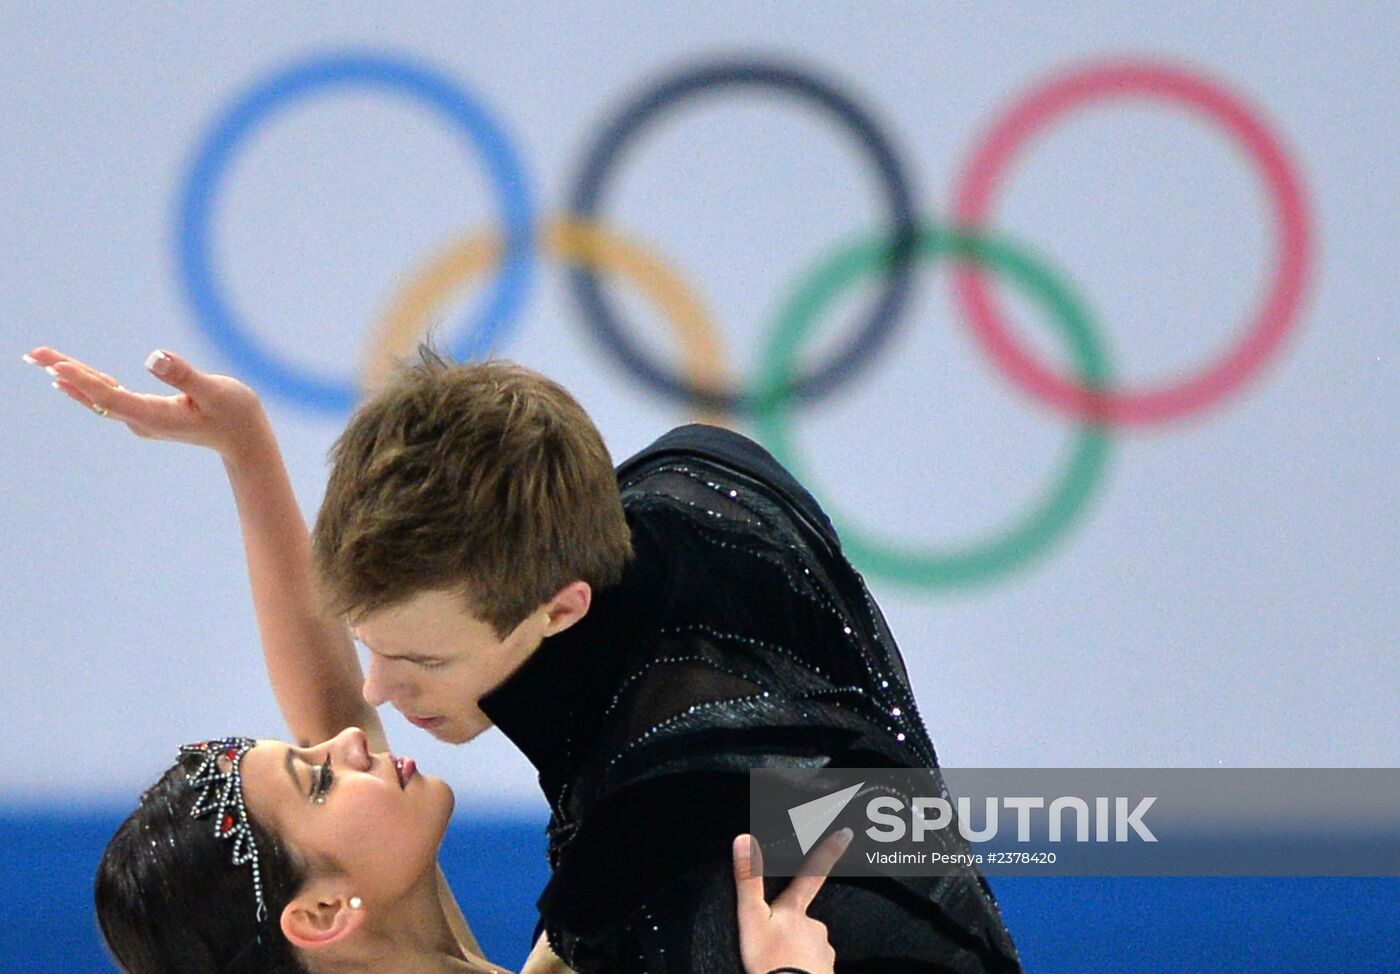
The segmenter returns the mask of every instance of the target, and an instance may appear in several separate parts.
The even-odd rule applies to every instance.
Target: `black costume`
[[[556,952],[579,972],[740,972],[730,847],[733,837],[748,830],[748,770],[788,761],[837,767],[936,767],[936,754],[917,710],[899,651],[863,581],[841,554],[834,529],[814,499],[758,444],[725,430],[694,424],[674,430],[617,469],[635,552],[620,585],[597,593],[584,619],[545,642],[509,679],[480,701],[483,710],[535,765],[552,810],[548,841],[552,878],[539,901],[542,923]],[[990,891],[979,875],[830,878],[808,912],[827,925],[840,971],[1017,972],[1020,964]]]

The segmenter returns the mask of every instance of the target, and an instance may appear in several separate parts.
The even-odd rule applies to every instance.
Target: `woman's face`
[[[276,741],[263,739],[242,758],[241,769],[244,797],[250,815],[301,857],[313,875],[328,871],[343,874],[365,902],[382,902],[406,892],[433,865],[455,801],[449,787],[440,778],[419,774],[411,760],[369,752],[364,733],[351,727],[330,740],[306,749]]]

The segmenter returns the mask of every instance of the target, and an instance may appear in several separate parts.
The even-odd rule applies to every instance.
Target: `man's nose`
[[[371,654],[362,688],[362,695],[367,704],[373,707],[377,707],[393,700],[393,688],[384,664],[376,657]]]

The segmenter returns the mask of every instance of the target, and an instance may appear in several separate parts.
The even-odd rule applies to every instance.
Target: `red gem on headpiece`
[[[232,839],[234,866],[252,865],[254,894],[257,907],[256,915],[259,925],[267,919],[267,909],[258,872],[258,851],[244,805],[239,765],[243,755],[257,744],[252,738],[237,737],[216,739],[182,746],[180,753],[200,755],[197,768],[186,767],[187,784],[198,791],[189,811],[194,818],[201,818],[211,813],[218,815],[215,834],[219,839]]]

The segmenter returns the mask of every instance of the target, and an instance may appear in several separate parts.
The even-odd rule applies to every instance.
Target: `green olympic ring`
[[[848,556],[861,568],[884,578],[924,588],[967,586],[988,581],[1041,553],[1069,527],[1084,506],[1106,464],[1109,442],[1104,423],[1088,420],[1079,425],[1067,469],[1039,503],[1007,529],[994,536],[951,551],[929,551],[878,540],[831,513]],[[868,239],[845,248],[821,264],[801,284],[782,307],[760,361],[754,419],[761,441],[801,480],[791,439],[784,390],[790,389],[802,342],[812,333],[812,324],[845,287],[883,268],[892,250],[888,240]],[[923,223],[916,238],[919,257],[932,260],[950,257],[1000,271],[1015,289],[1046,308],[1069,348],[1080,384],[1089,389],[1107,388],[1110,373],[1105,356],[1089,325],[1089,317],[1077,299],[1040,264],[1003,241],[985,236],[945,229]]]

